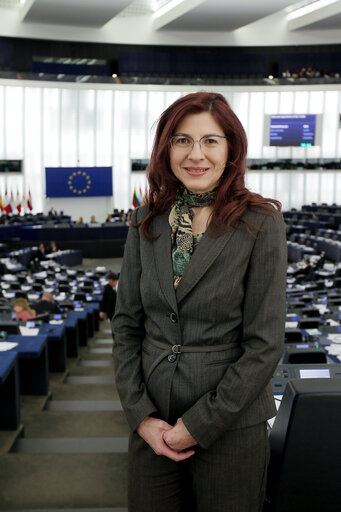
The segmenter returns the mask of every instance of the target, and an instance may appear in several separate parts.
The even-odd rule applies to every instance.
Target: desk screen
[[[304,379],[305,378],[330,378],[330,373],[329,369],[300,369],[300,378]]]

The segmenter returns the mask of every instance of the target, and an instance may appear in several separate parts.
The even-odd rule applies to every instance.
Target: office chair
[[[263,512],[322,512],[336,512],[340,510],[340,477],[339,473],[341,452],[341,379],[329,379],[295,379],[288,382],[282,401],[269,437],[271,452],[271,456],[268,471],[267,497]]]

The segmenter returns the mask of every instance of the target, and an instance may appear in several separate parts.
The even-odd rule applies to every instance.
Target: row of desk
[[[93,337],[95,331],[99,330],[99,302],[86,303],[82,309],[69,311],[66,320],[59,324],[45,324],[39,329],[39,333],[34,336],[8,335],[5,342],[16,344],[6,352],[0,351],[0,408],[2,412],[0,418],[0,429],[9,430],[18,428],[20,421],[20,395],[47,395],[49,386],[49,372],[65,372],[67,357],[78,357],[79,346],[87,344],[89,337]]]

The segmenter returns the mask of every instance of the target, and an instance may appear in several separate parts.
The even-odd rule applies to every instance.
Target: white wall
[[[0,159],[24,159],[24,171],[22,175],[0,176],[0,190],[3,197],[5,188],[21,195],[30,187],[35,211],[46,211],[52,206],[69,214],[75,219],[82,215],[87,221],[92,214],[101,222],[114,207],[127,209],[131,203],[134,188],[145,190],[145,178],[143,173],[130,173],[131,159],[144,159],[149,157],[154,133],[153,125],[163,110],[178,97],[198,88],[186,86],[181,87],[65,84],[0,80]],[[308,86],[234,87],[220,87],[219,91],[225,95],[246,129],[249,143],[248,158],[263,158],[267,159],[286,158],[300,159],[311,158],[341,158],[341,134],[339,122],[341,107],[341,85]],[[249,172],[247,181],[251,189],[282,201],[284,208],[297,207],[312,201],[341,202],[341,172],[322,171],[260,172]],[[114,197],[108,198],[45,199],[45,166],[112,166]],[[323,114],[322,145],[308,148],[279,148],[263,146],[263,132],[264,114],[305,113]]]

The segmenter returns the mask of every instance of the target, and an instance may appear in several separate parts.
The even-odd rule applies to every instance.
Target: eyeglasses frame
[[[178,137],[183,136],[192,139],[192,145],[190,149],[188,147],[188,153],[192,151],[196,142],[198,142],[200,147],[201,151],[204,151],[201,145],[201,143],[202,139],[206,138],[213,137],[223,138],[227,140],[227,136],[224,136],[215,134],[211,134],[205,135],[199,139],[195,140],[191,135],[186,134],[178,133],[180,134],[175,134],[171,136],[170,135],[169,143],[170,147],[174,150],[174,148],[172,145],[172,140],[174,137]]]

